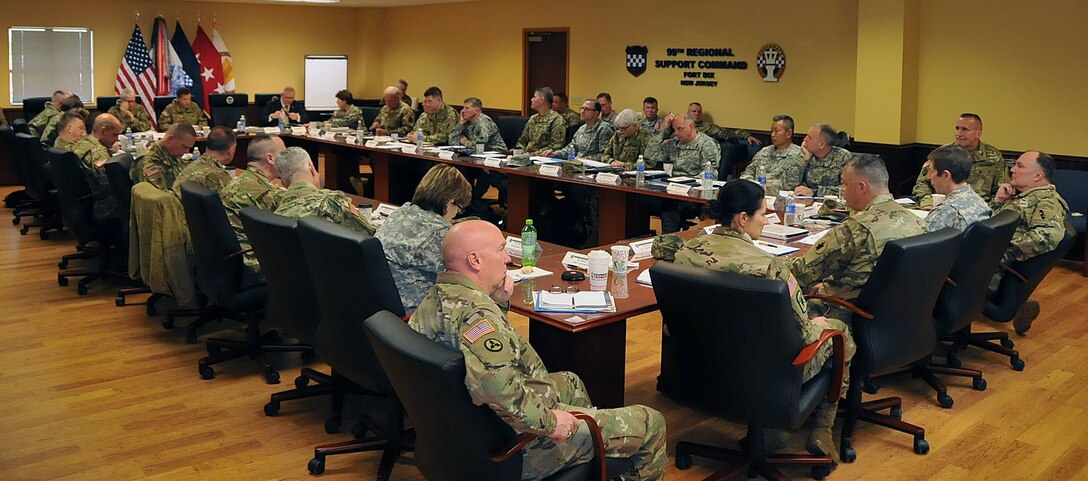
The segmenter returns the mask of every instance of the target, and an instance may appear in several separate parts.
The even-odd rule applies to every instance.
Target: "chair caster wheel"
[[[894,406],[890,408],[889,415],[894,418],[897,419],[901,420],[902,414],[902,408],[899,406]]]
[[[874,381],[870,380],[866,380],[863,384],[862,388],[865,393],[870,394],[877,394],[880,388],[879,384]]]
[[[930,448],[929,443],[924,439],[915,439],[914,444],[914,450],[916,454],[921,454],[923,455],[928,453]]]
[[[280,407],[280,402],[276,401],[270,401],[264,405],[264,411],[265,415],[270,417],[278,414]]]
[[[27,235],[29,228],[28,226],[24,225],[24,226],[20,228],[20,234],[23,235]]]
[[[39,232],[39,238],[42,240],[48,240],[48,236],[49,237],[47,232],[43,230],[42,230],[40,231]]]
[[[77,285],[77,294],[81,296],[86,295],[87,295],[88,291],[88,290],[87,286],[81,283]]]
[[[220,354],[222,350],[220,346],[215,344],[207,344],[206,348],[206,352],[211,356],[216,356]]]
[[[63,287],[68,285],[69,283],[68,279],[66,277],[58,276],[58,285]]]
[[[358,422],[351,428],[351,432],[354,438],[358,440],[364,439],[368,431],[367,427],[363,422]]]
[[[147,303],[146,308],[147,316],[149,317],[153,317],[157,315],[157,310],[154,303],[150,299]]]
[[[690,468],[693,464],[692,459],[690,455],[686,453],[677,453],[675,456],[675,465],[678,469],[683,470]]]
[[[168,315],[161,323],[164,329],[173,329],[175,326],[174,319],[173,317]]]
[[[63,260],[57,263],[59,269],[66,269],[68,265],[68,262],[65,260]]]
[[[197,342],[197,337],[198,337],[197,333],[195,329],[189,329],[186,336],[186,343],[191,344],[193,344]]]
[[[948,409],[952,407],[954,403],[954,401],[952,397],[946,394],[938,394],[937,398],[939,405],[943,408]]]
[[[12,224],[14,225],[18,225],[20,222],[20,218],[18,217],[14,217],[12,220]]]
[[[855,461],[857,457],[857,453],[855,449],[850,446],[840,446],[840,459],[847,463],[851,463]]]
[[[307,467],[310,473],[317,475],[323,474],[325,467],[325,463],[324,459],[316,457],[310,460]]]
[[[211,366],[203,365],[199,365],[198,370],[200,375],[203,379],[208,380],[214,379],[215,376],[213,368]]]
[[[972,384],[973,388],[979,391],[984,391],[987,387],[987,382],[983,377],[973,378]]]
[[[341,416],[337,415],[326,420],[324,427],[327,434],[334,434],[338,432],[340,428],[342,421]]]
[[[1023,371],[1025,366],[1025,362],[1021,359],[1017,357],[1010,359],[1010,364],[1015,371]]]
[[[294,380],[294,384],[297,389],[302,389],[306,387],[309,383],[310,379],[305,376],[300,375]]]
[[[265,374],[267,384],[280,384],[280,376],[279,372],[272,370]]]
[[[1010,349],[1014,348],[1015,344],[1015,342],[1010,339],[1001,339],[1000,342],[1001,346]]]
[[[115,299],[115,305],[119,307],[125,306],[126,301],[124,297],[122,296],[117,296]]]
[[[300,357],[302,362],[306,364],[312,363],[315,358],[315,354],[313,350],[306,350],[308,351],[303,351]]]
[[[818,481],[825,479],[829,474],[830,476],[831,469],[827,467],[823,466],[819,466],[811,468],[810,473],[812,478]]]

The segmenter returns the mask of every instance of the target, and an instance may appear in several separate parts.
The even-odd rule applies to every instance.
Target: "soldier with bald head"
[[[402,101],[402,92],[397,86],[388,86],[383,93],[385,104],[380,110],[377,117],[370,127],[377,135],[389,135],[394,133],[404,136],[413,128],[415,120],[415,113],[409,106]]]
[[[70,150],[80,158],[83,170],[94,195],[95,200],[93,210],[95,219],[100,220],[120,217],[120,209],[112,192],[104,166],[111,158],[109,148],[115,144],[121,132],[122,126],[121,122],[111,114],[105,113],[96,117],[89,135],[84,135],[71,146]]]

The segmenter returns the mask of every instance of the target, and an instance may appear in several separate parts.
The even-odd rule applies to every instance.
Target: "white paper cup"
[[[485,150],[485,144],[483,143],[476,143],[475,146],[475,154],[483,154]]]
[[[933,207],[937,207],[938,206],[945,200],[946,196],[947,195],[941,194],[932,194],[932,203]]]
[[[612,271],[618,274],[625,274],[627,271],[627,263],[630,252],[630,247],[623,245],[613,246],[611,248]]]
[[[602,250],[594,250],[589,253],[588,258],[588,272],[590,280],[590,287],[592,291],[604,291],[607,287],[609,266],[612,260],[612,256],[609,253]]]
[[[671,163],[663,163],[662,166],[663,171],[669,176],[672,176],[673,168],[673,164]]]

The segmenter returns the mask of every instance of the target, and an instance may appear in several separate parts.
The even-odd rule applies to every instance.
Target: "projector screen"
[[[335,94],[340,90],[347,88],[348,56],[308,55],[305,58],[305,84],[304,98],[306,109],[310,111],[329,111],[337,109]]]

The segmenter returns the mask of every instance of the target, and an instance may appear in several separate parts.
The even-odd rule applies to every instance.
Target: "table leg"
[[[509,232],[520,233],[524,226],[525,220],[534,216],[540,209],[540,202],[553,194],[552,181],[541,179],[537,179],[519,175],[509,175],[507,185],[507,225],[505,229]]]
[[[550,372],[571,371],[577,374],[585,384],[595,406],[606,408],[620,407],[624,405],[626,337],[626,319],[579,332],[571,332],[530,318],[530,341]]]

